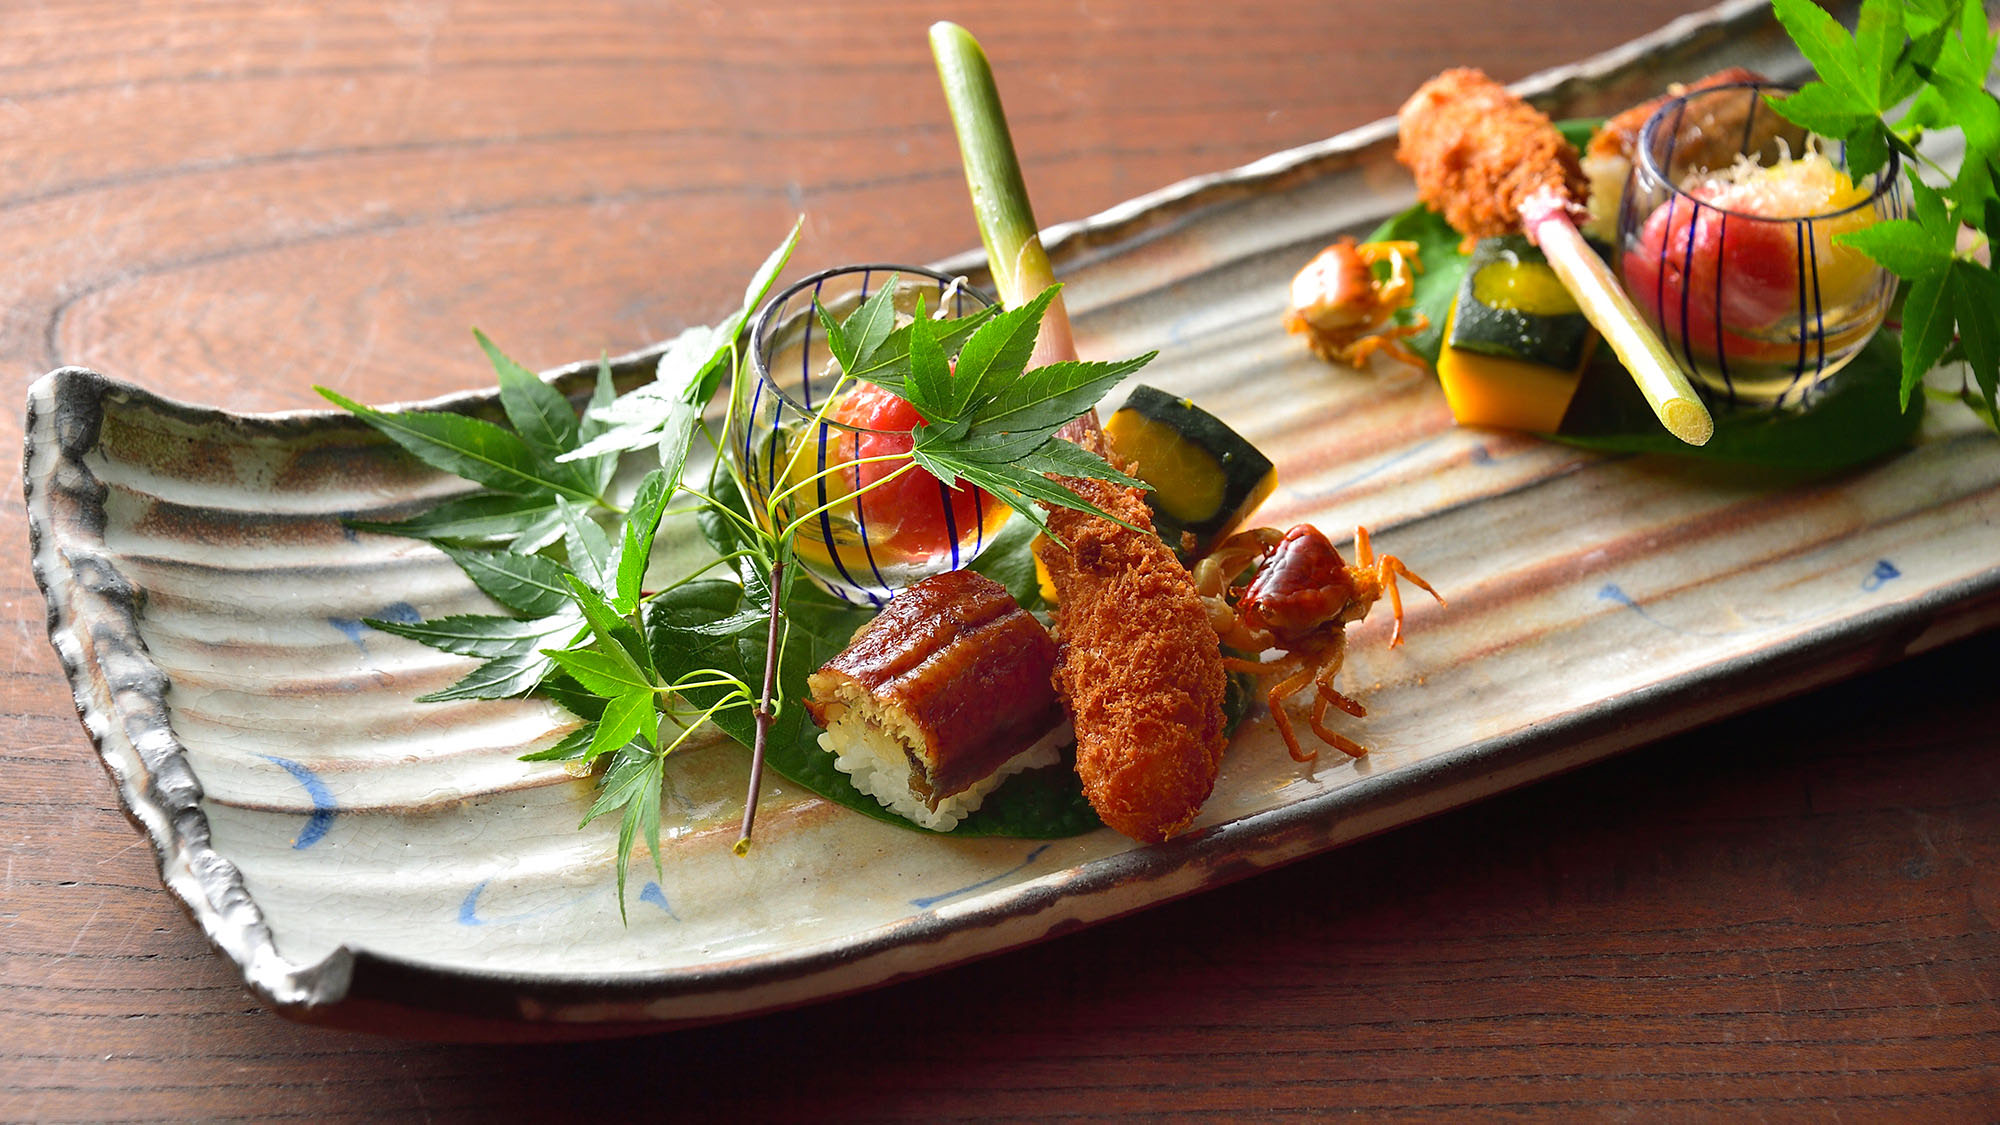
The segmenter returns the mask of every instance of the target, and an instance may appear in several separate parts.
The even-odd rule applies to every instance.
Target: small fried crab
[[[1366,708],[1331,686],[1345,659],[1345,624],[1363,619],[1382,594],[1388,594],[1395,620],[1390,646],[1401,643],[1403,611],[1397,580],[1406,578],[1444,604],[1442,596],[1394,556],[1374,557],[1367,528],[1356,528],[1357,565],[1349,566],[1321,532],[1305,523],[1282,533],[1273,528],[1257,528],[1233,535],[1195,567],[1194,582],[1224,647],[1253,654],[1276,648],[1286,654],[1268,663],[1255,659],[1225,658],[1224,668],[1277,679],[1266,694],[1270,712],[1295,761],[1312,762],[1318,755],[1302,748],[1282,704],[1286,698],[1310,684],[1317,688],[1309,725],[1321,739],[1352,757],[1365,755],[1365,748],[1323,725],[1329,705],[1360,718]],[[1245,587],[1235,588],[1242,574],[1261,559],[1263,565]]]
[[[1382,241],[1357,245],[1352,237],[1344,237],[1318,254],[1293,280],[1285,324],[1289,332],[1306,335],[1313,351],[1326,360],[1361,368],[1378,349],[1412,365],[1424,366],[1424,361],[1401,343],[1401,339],[1427,329],[1429,319],[1419,312],[1411,324],[1394,324],[1394,313],[1410,301],[1414,292],[1413,274],[1421,271],[1418,243],[1410,241]],[[1378,278],[1374,268],[1377,263],[1387,263],[1388,277]]]

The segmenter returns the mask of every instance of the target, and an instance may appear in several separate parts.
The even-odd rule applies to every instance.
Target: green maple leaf
[[[1954,310],[1959,330],[1959,341],[1978,387],[1984,395],[1987,418],[2000,417],[2000,277],[1991,268],[1969,260],[1957,260],[1952,266]]]
[[[964,482],[986,490],[1043,531],[1047,526],[1037,503],[1072,508],[1132,526],[1078,496],[1075,491],[1046,474],[1094,478],[1142,488],[1149,486],[1112,468],[1103,459],[1053,437],[1060,428],[1090,410],[1112,386],[1150,361],[1157,352],[1114,363],[1061,362],[1027,370],[1041,322],[1061,288],[1054,284],[1021,307],[940,321],[929,317],[921,294],[911,323],[887,330],[893,302],[893,278],[844,320],[836,320],[824,308],[815,308],[827,345],[844,372],[868,372],[865,378],[906,399],[925,420],[912,430],[913,460],[949,488]]]
[[[1907,282],[1904,300],[1902,345],[1903,375],[1900,402],[1906,410],[1913,390],[1951,343],[1955,304],[1950,289],[1956,255],[1958,225],[1941,194],[1917,181],[1912,186],[1914,201],[1911,219],[1885,221],[1839,237],[1836,242],[1859,249]]]
[[[852,374],[867,369],[897,326],[894,300],[899,284],[899,275],[891,274],[875,293],[866,298],[845,320],[837,320],[818,302],[814,301],[814,314],[822,329],[828,347],[844,372]]]
[[[1891,145],[1891,132],[1880,119],[1889,108],[1910,95],[1921,83],[1903,49],[1905,41],[1904,15],[1898,3],[1865,3],[1855,32],[1851,35],[1834,18],[1809,0],[1774,0],[1774,12],[1819,76],[1790,97],[1768,99],[1779,112],[1803,127],[1844,141],[1849,165],[1857,176],[1870,174],[1885,165]]]
[[[962,345],[955,370],[935,338],[935,329],[921,318],[910,326],[910,372],[902,393],[928,422],[912,429],[914,460],[949,488],[964,482],[983,489],[1046,532],[1047,525],[1037,503],[1081,511],[1132,527],[1048,475],[1090,478],[1143,488],[1148,486],[1112,468],[1106,461],[1054,436],[1060,428],[1091,409],[1113,385],[1149,362],[1157,352],[1114,363],[1061,362],[1027,370],[1041,320],[1061,286],[1051,286],[1027,304],[1000,314],[980,326]]]
[[[1901,405],[1905,409],[1924,376],[1950,353],[1965,358],[1992,415],[2000,369],[2000,329],[1995,328],[1995,309],[2000,307],[2000,285],[1991,269],[1959,250],[1961,224],[1969,224],[1989,242],[2000,227],[2000,102],[1985,88],[2000,39],[1986,19],[1984,6],[1971,0],[1864,0],[1853,34],[1808,0],[1774,0],[1774,12],[1819,76],[1792,96],[1769,99],[1775,109],[1794,122],[1845,145],[1850,171],[1860,177],[1883,165],[1890,148],[1927,165],[1915,146],[1926,130],[1958,129],[1966,142],[1966,156],[1955,174],[1931,165],[1932,171],[1953,177],[1941,191],[1912,176],[1912,218],[1881,222],[1835,239],[1862,252],[1904,280]],[[1885,116],[1906,99],[1910,108],[1893,127]]]
[[[579,827],[586,826],[598,817],[612,811],[623,810],[618,836],[616,862],[616,887],[622,921],[627,918],[624,893],[633,838],[638,835],[646,840],[657,872],[662,869],[659,847],[659,819],[664,777],[665,755],[634,739],[617,748],[611,765],[606,771],[600,785],[600,795],[587,812]]]

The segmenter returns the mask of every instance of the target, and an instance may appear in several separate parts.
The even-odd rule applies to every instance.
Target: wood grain
[[[2000,775],[1992,681],[2000,639],[1980,637],[1893,669],[1239,885],[1000,959],[795,1013],[638,1041],[536,1048],[429,1045],[295,1026],[261,1011],[160,890],[151,855],[123,819],[69,705],[26,568],[19,487],[0,500],[15,548],[5,588],[16,651],[0,692],[0,1119],[443,1118],[510,1112],[837,1118],[1183,1116],[1682,1117],[1991,1119],[2000,1114]],[[79,362],[182,398],[251,410],[316,406],[315,382],[373,401],[422,397],[488,381],[466,329],[476,323],[535,366],[630,348],[716,316],[797,211],[810,216],[801,269],[861,258],[936,259],[975,242],[921,30],[941,14],[973,26],[994,54],[1042,217],[1058,220],[1377,118],[1435,69],[1470,62],[1510,80],[1646,32],[1692,5],[1658,0],[1581,8],[1454,1],[1417,5],[1018,0],[1007,5],[432,2],[70,2],[11,11],[0,44],[0,356],[15,402],[43,369]]]

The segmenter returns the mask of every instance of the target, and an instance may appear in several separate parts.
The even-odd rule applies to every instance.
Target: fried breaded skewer
[[[1544,190],[1565,201],[1581,198],[1587,188],[1576,155],[1545,116],[1474,68],[1447,70],[1420,87],[1400,109],[1398,159],[1413,171],[1420,199],[1441,212],[1453,227],[1470,238],[1494,237],[1522,230],[1521,202]]]
[[[1585,184],[1575,156],[1548,118],[1475,68],[1447,70],[1418,89],[1398,113],[1401,138],[1397,158],[1414,171],[1420,197],[1468,237],[1487,237],[1519,230],[1536,243],[1585,316],[1610,345],[1665,427],[1688,444],[1702,445],[1713,435],[1713,420],[1675,361],[1574,226]]]

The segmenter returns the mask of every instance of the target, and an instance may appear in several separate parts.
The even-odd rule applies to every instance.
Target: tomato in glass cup
[[[849,428],[830,434],[826,444],[827,466],[852,464],[852,471],[836,474],[842,494],[860,494],[854,514],[878,558],[885,553],[898,562],[921,560],[949,552],[953,545],[985,521],[1005,516],[1006,508],[981,491],[965,483],[950,489],[920,466],[899,473],[905,461],[868,461],[872,458],[907,454],[913,447],[912,429],[924,421],[914,405],[873,383],[857,383],[840,392],[826,418]]]
[[[1834,236],[1866,226],[1875,216],[1854,206],[1868,196],[1823,157],[1811,155],[1731,180],[1715,179],[1691,185],[1653,210],[1621,261],[1627,289],[1673,339],[1685,338],[1699,351],[1722,347],[1744,357],[1782,347],[1762,335],[1813,302],[1822,308],[1842,308],[1864,300],[1876,277],[1871,263],[1860,252],[1835,243]],[[1809,245],[1802,247],[1801,227],[1792,220],[1813,217]]]
[[[1797,250],[1787,232],[1772,223],[1729,223],[1725,214],[1707,207],[1678,206],[1672,201],[1656,209],[1640,229],[1637,245],[1629,248],[1620,261],[1625,287],[1639,307],[1654,320],[1670,343],[1707,355],[1721,350],[1736,358],[1770,358],[1789,347],[1745,332],[1774,325],[1798,309]]]

